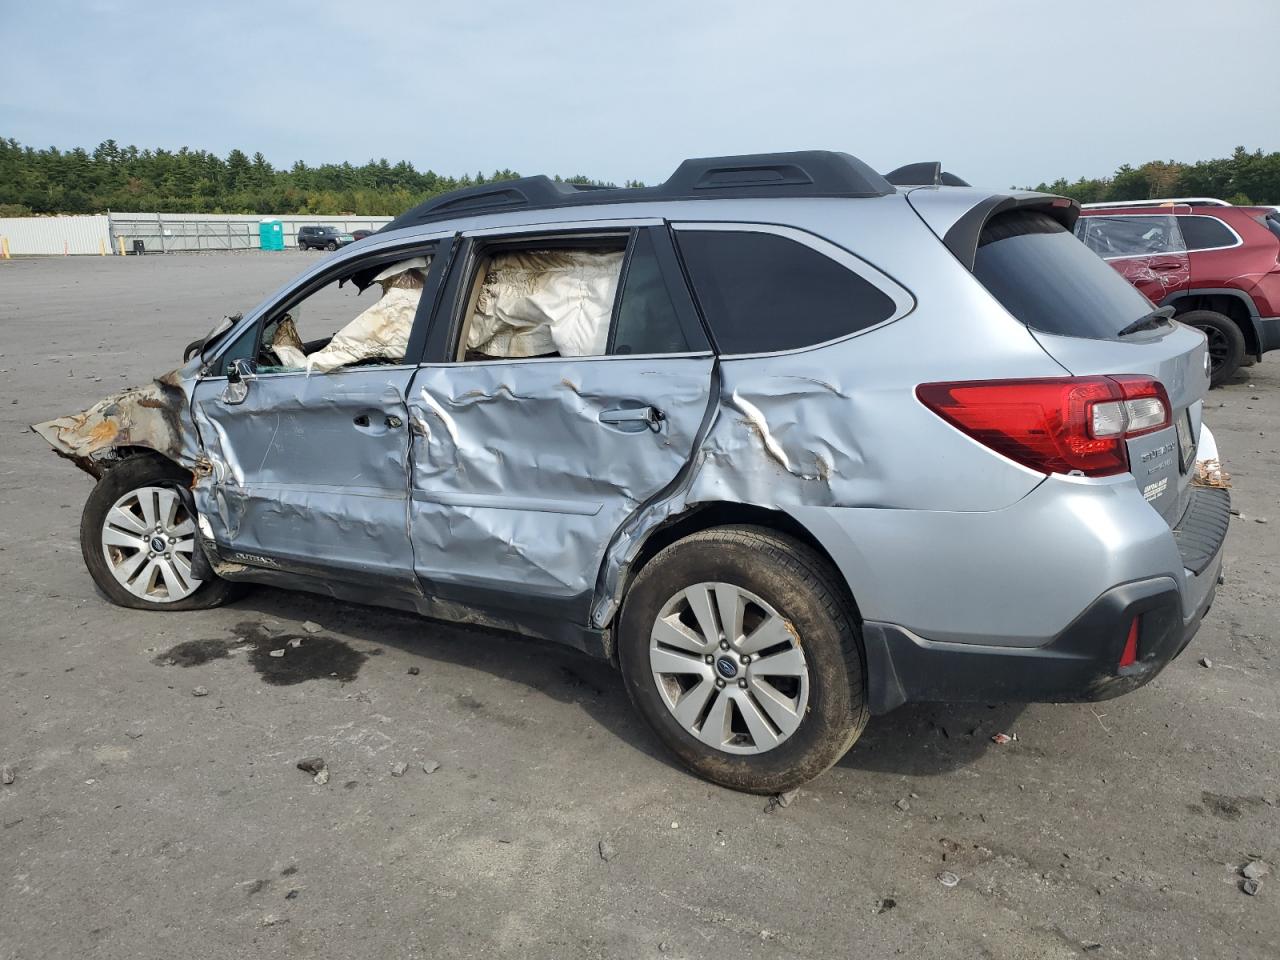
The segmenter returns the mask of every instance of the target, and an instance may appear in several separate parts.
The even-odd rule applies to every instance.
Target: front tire
[[[700,776],[727,787],[761,794],[788,790],[815,778],[840,759],[856,741],[866,722],[862,643],[853,606],[829,564],[806,545],[764,527],[728,526],[700,532],[668,546],[644,566],[627,593],[620,621],[618,652],[625,685],[636,708],[681,763]]]
[[[121,462],[102,477],[89,496],[82,515],[80,537],[85,564],[98,587],[115,604],[136,609],[193,610],[218,606],[233,596],[235,585],[219,578],[198,581],[191,573],[191,558],[197,549],[195,517],[190,517],[176,489],[191,482],[191,474],[171,462],[155,457],[138,457]]]
[[[329,241],[325,246],[326,250],[331,252],[337,250],[337,244],[333,241]]]
[[[1216,311],[1196,310],[1177,316],[1179,322],[1196,327],[1206,334],[1211,364],[1211,387],[1221,386],[1235,376],[1245,357],[1246,345],[1242,329],[1229,317]]]

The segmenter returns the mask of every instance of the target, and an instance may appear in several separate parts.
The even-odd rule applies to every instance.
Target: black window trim
[[[676,290],[663,257],[665,221],[655,216],[614,220],[595,220],[481,227],[463,232],[454,253],[452,265],[427,333],[422,365],[459,367],[521,363],[572,363],[595,361],[698,357],[712,355],[711,341],[702,328],[690,298],[684,311],[680,309],[680,294],[689,299],[689,290]],[[568,241],[589,242],[614,238],[624,240],[626,249],[613,310],[607,350],[611,350],[618,308],[636,234],[644,229],[650,229],[661,267],[688,339],[690,335],[689,323],[697,324],[697,337],[707,344],[705,348],[679,353],[643,354],[614,354],[609,352],[596,356],[574,357],[517,357],[480,360],[458,360],[456,354],[466,319],[463,315],[480,258],[495,246],[520,247]]]
[[[876,323],[825,341],[782,350],[729,353],[722,351],[715,342],[709,324],[704,323],[718,356],[724,359],[747,359],[794,355],[825,348],[873,332],[910,314],[915,310],[917,302],[913,294],[893,277],[846,248],[824,237],[795,226],[757,221],[670,221],[673,232],[749,232],[770,234],[799,243],[834,261],[876,288],[894,303],[894,312],[888,317]]]
[[[440,282],[448,266],[455,236],[432,234],[425,237],[406,238],[392,245],[366,251],[298,278],[283,290],[270,297],[244,319],[238,329],[230,331],[222,337],[211,357],[203,361],[201,380],[225,380],[226,374],[220,371],[222,358],[232,344],[251,331],[256,343],[268,319],[304,300],[334,281],[359,269],[381,263],[393,263],[408,256],[424,255],[430,251],[433,258],[403,362],[356,369],[385,369],[417,366]],[[274,377],[306,374],[306,371],[273,371],[254,375]],[[347,367],[329,373],[347,371]]]
[[[636,243],[642,231],[648,235],[659,271],[686,343],[697,348],[679,353],[651,354],[624,354],[628,357],[704,355],[714,351],[712,337],[699,312],[679,259],[668,222],[663,224],[636,228],[630,240],[619,283],[612,316],[606,355],[615,356],[618,320]]]

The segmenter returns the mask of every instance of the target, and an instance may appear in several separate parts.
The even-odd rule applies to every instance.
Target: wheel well
[[[618,596],[624,600],[631,583],[647,563],[664,548],[687,536],[716,527],[745,524],[770,529],[787,535],[811,548],[828,564],[858,622],[862,620],[856,601],[840,569],[824,546],[800,523],[784,512],[747,504],[728,502],[711,502],[697,505],[685,512],[666,521],[651,533],[623,576],[623,589]]]
[[[1232,319],[1241,330],[1244,336],[1247,352],[1255,356],[1259,353],[1260,347],[1250,311],[1244,300],[1240,297],[1224,293],[1217,294],[1193,294],[1178,298],[1173,302],[1176,317],[1195,310],[1208,310],[1220,313]]]
[[[117,446],[109,449],[113,456],[95,458],[95,462],[102,465],[103,473],[126,461],[141,458],[149,458],[187,470],[175,460],[152,448],[140,446]]]

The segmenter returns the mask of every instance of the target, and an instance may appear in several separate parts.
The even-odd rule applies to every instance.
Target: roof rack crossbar
[[[382,227],[383,232],[473,213],[581,205],[597,205],[627,202],[716,198],[811,197],[876,197],[895,193],[893,185],[853,155],[831,151],[801,151],[797,152],[704,158],[684,160],[663,185],[645,188],[612,188],[556,182],[544,176],[528,177],[454,191],[425,201]]]

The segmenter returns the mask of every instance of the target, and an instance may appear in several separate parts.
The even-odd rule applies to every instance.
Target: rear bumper
[[[1206,546],[1204,535],[1178,547],[1187,564],[1183,585],[1166,575],[1123,584],[1106,591],[1057,636],[1039,647],[930,641],[897,624],[869,621],[863,624],[870,712],[878,715],[910,701],[1065,702],[1105,700],[1145,685],[1188,645],[1213,601],[1221,569],[1225,528]],[[1118,667],[1134,618],[1139,620],[1138,661],[1129,667]],[[1204,491],[1204,514],[1228,509],[1227,491]]]

